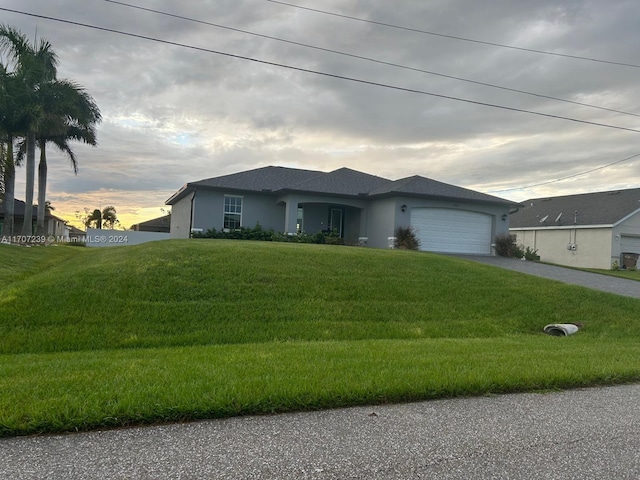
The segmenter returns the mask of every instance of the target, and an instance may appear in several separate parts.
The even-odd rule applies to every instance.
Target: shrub
[[[402,227],[398,226],[395,230],[395,235],[394,248],[398,249],[411,250],[419,250],[420,245],[420,241],[417,237],[417,232],[412,226]]]
[[[495,250],[497,255],[509,258],[515,258],[519,259],[525,257],[526,252],[522,246],[517,245],[516,240],[516,235],[505,234],[498,234],[495,239]],[[529,249],[530,254],[537,255],[537,251],[532,251]]]
[[[275,242],[329,244],[340,245],[344,244],[344,239],[340,237],[339,233],[335,230],[331,232],[319,232],[315,234],[304,233],[292,234],[287,234],[280,232],[276,232],[272,229],[265,230],[258,222],[254,228],[242,227],[232,230],[227,231],[221,230],[219,231],[214,228],[208,230],[204,232],[193,232],[190,237],[195,238],[220,239],[254,240],[255,241],[271,241]]]
[[[539,261],[540,257],[537,253],[537,249],[532,249],[528,246],[527,246],[524,251],[524,255],[523,256],[525,260],[530,261]]]

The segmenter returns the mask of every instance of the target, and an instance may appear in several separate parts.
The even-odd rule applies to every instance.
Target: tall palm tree
[[[25,201],[25,212],[22,231],[22,235],[31,235],[32,230],[33,201],[35,178],[35,133],[43,113],[39,96],[41,84],[55,80],[58,61],[50,43],[45,40],[41,40],[38,46],[31,45],[24,34],[11,27],[0,25],[0,48],[14,63],[15,71],[21,78],[25,91],[29,93],[27,104],[22,106],[28,110],[30,118],[29,124],[25,133],[26,139],[26,178]]]
[[[59,80],[44,85],[41,91],[44,115],[36,134],[36,138],[40,151],[40,159],[38,167],[38,201],[36,234],[45,235],[44,227],[46,210],[45,206],[47,174],[46,146],[48,142],[52,143],[69,158],[72,167],[76,175],[78,170],[76,157],[68,142],[72,140],[80,141],[93,146],[97,145],[95,126],[101,119],[100,111],[90,95],[81,87],[69,81]]]
[[[46,147],[47,142],[51,142],[69,157],[75,174],[77,171],[77,162],[74,154],[69,145],[69,140],[79,140],[91,145],[96,145],[95,125],[101,121],[99,109],[92,98],[82,87],[69,81],[56,79],[58,59],[49,42],[41,40],[37,47],[30,45],[25,36],[13,28],[0,25],[0,46],[13,60],[16,66],[15,70],[23,77],[25,89],[30,92],[28,105],[29,123],[25,133],[26,139],[26,167],[25,216],[22,233],[29,236],[32,232],[33,197],[35,178],[35,153],[36,141],[40,147],[40,162],[38,168],[38,204],[36,232],[44,234],[46,186],[47,176]]]
[[[5,65],[0,62],[0,138],[5,144],[3,151],[2,161],[4,196],[4,208],[5,212],[2,234],[10,237],[14,235],[14,204],[15,182],[15,168],[18,161],[14,156],[14,141],[27,127],[29,123],[28,109],[24,107],[27,103],[27,93],[23,87],[24,84],[21,77],[15,72],[8,73]]]

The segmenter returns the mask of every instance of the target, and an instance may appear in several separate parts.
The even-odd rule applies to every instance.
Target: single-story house
[[[531,199],[523,202],[523,207],[510,216],[510,233],[516,235],[517,243],[537,250],[542,261],[577,267],[609,269],[615,261],[621,266],[634,266],[640,251],[640,188],[544,198]]]
[[[69,232],[68,233],[69,241],[72,242],[84,242],[86,238],[86,232],[74,226],[70,225],[68,225]]]
[[[68,236],[68,229],[66,221],[51,214],[51,210],[47,209],[45,213],[45,232],[46,236],[64,237]],[[14,236],[18,236],[21,234],[24,221],[26,203],[15,198],[14,203]],[[4,231],[4,224],[5,210],[4,199],[0,199],[0,236]],[[32,231],[35,235],[36,230],[37,212],[37,208],[34,204],[32,220],[33,224]]]
[[[192,232],[203,232],[209,229],[228,230],[259,225],[264,228],[290,234],[302,233],[335,232],[347,242],[379,248],[392,248],[395,228],[413,226],[420,240],[422,251],[492,255],[492,245],[495,235],[508,232],[510,210],[519,205],[514,202],[419,176],[413,176],[394,181],[346,168],[325,172],[272,166],[187,183],[165,202],[172,207],[170,238],[189,238]]]
[[[171,215],[165,215],[163,216],[146,221],[135,224],[131,226],[131,230],[135,231],[150,232],[169,233],[170,229]]]

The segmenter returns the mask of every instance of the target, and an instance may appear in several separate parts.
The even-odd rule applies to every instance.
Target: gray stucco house
[[[518,243],[536,249],[542,261],[577,267],[607,269],[611,268],[613,262],[629,267],[635,265],[637,257],[640,252],[640,188],[553,197],[531,199],[523,202],[523,207],[510,216],[510,232],[516,235]]]
[[[170,234],[172,238],[189,238],[191,233],[212,229],[234,229],[241,226],[252,227],[259,223],[263,227],[286,233],[335,231],[349,243],[358,243],[377,248],[390,248],[396,227],[413,226],[419,235],[422,250],[450,253],[491,254],[493,240],[497,234],[508,232],[509,211],[519,205],[507,200],[418,176],[413,176],[394,181],[346,168],[326,172],[269,166],[237,173],[188,183],[165,202],[172,207]]]

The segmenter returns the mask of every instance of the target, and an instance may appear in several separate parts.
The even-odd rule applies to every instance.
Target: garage
[[[492,216],[487,214],[469,211],[440,208],[413,208],[411,212],[410,223],[415,230],[420,241],[420,249],[434,252],[491,255],[492,231]]]
[[[638,268],[638,259],[640,255],[640,237],[622,235],[620,238],[620,248],[621,254],[620,265],[624,268]]]
[[[620,239],[620,249],[621,253],[640,253],[640,237],[622,235]]]

